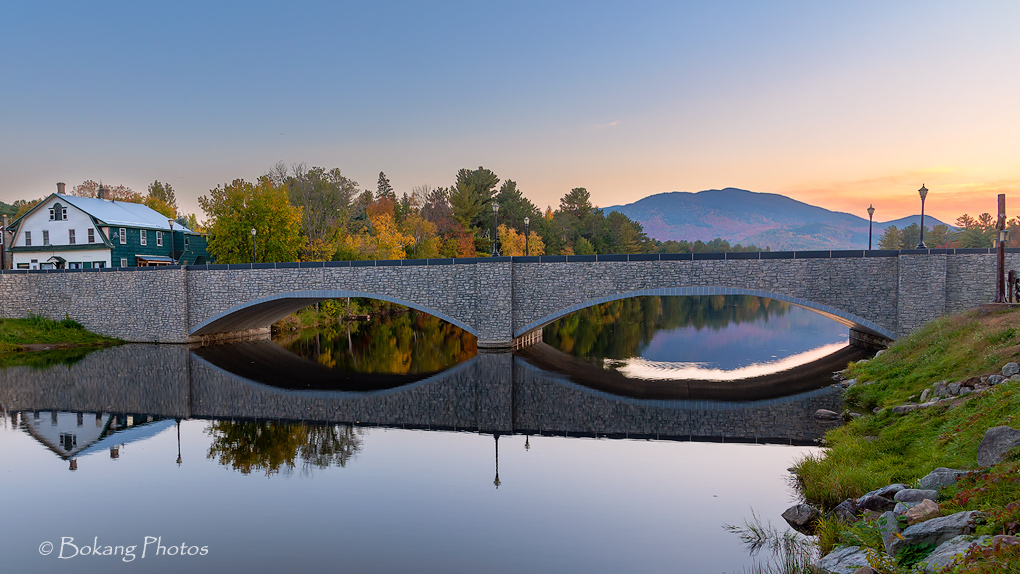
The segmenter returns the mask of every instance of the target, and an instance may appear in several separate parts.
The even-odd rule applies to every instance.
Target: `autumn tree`
[[[282,180],[286,186],[291,202],[302,209],[302,232],[308,240],[301,258],[308,261],[329,260],[336,250],[336,242],[339,230],[346,228],[354,214],[352,201],[358,192],[358,183],[342,175],[340,168],[327,169],[320,167],[305,168],[304,164],[297,164]],[[279,167],[273,169],[279,171]]]
[[[528,255],[536,256],[545,254],[545,246],[541,237],[533,231],[530,231],[526,245],[524,233],[519,233],[514,229],[506,225],[500,224],[498,228],[498,234],[502,255],[507,256],[524,256],[526,246]]]
[[[305,240],[300,233],[302,209],[290,204],[286,187],[274,183],[270,177],[262,176],[256,184],[239,179],[210,191],[209,195],[199,197],[200,206],[210,218],[208,225],[208,248],[219,263],[242,263],[252,261],[254,249],[255,259],[260,262],[296,261],[304,246]],[[250,231],[256,229],[254,241]]]
[[[112,200],[139,203],[143,202],[142,196],[128,187],[121,185],[116,185],[112,186],[99,183],[92,180],[87,180],[71,189],[71,195],[77,196],[94,198],[98,197],[99,188],[102,187],[107,191],[107,197]]]

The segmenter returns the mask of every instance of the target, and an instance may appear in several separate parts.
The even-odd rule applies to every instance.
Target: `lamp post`
[[[925,199],[929,190],[922,183],[922,187],[918,190],[920,195],[921,201],[921,211],[920,234],[920,240],[916,248],[919,249],[925,249],[927,248],[923,241],[924,229],[924,207]]]
[[[256,230],[253,226],[250,231],[252,238],[252,261],[254,265],[256,262],[255,239],[256,235]]]
[[[874,205],[869,205],[867,211],[869,214],[869,242],[868,249],[871,250],[872,248],[872,242],[873,220],[873,215],[875,211]]]
[[[497,490],[501,484],[499,477],[498,470],[498,440],[500,435],[497,433],[494,434],[495,440],[495,467],[496,471],[495,476],[493,483]]]
[[[525,229],[525,256],[529,256],[529,241],[530,235],[529,230],[530,222],[530,218],[526,216],[524,219]]]
[[[494,215],[494,223],[493,246],[492,257],[499,257],[500,255],[498,243],[498,214],[499,206],[498,202],[494,201],[493,200],[492,207]]]
[[[1008,237],[1008,230],[1006,226],[1005,201],[1005,194],[998,194],[998,217],[996,226],[998,230],[997,259],[997,290],[995,303],[1006,303],[1004,258],[1005,254],[1005,244]]]
[[[175,255],[174,250],[174,237],[173,233],[174,219],[167,219],[170,230],[170,239],[171,255],[172,264],[176,263]]]

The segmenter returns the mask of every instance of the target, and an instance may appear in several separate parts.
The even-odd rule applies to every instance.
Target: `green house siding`
[[[214,261],[207,249],[207,239],[205,235],[194,233],[190,233],[174,232],[174,244],[175,256],[179,261],[181,265],[188,265],[214,263]]]
[[[157,246],[156,235],[156,230],[131,227],[126,227],[126,243],[120,244],[120,227],[110,227],[110,233],[113,246],[112,253],[112,267],[121,267],[121,259],[127,259],[127,266],[138,266],[137,255],[172,256],[178,260],[180,264],[185,265],[194,264],[196,259],[203,258],[207,263],[210,256],[206,249],[206,240],[203,235],[178,231],[173,232],[173,250],[171,250],[170,232],[163,230],[163,246]],[[141,245],[140,234],[141,230],[147,233],[147,245]],[[188,239],[188,249],[185,250],[185,235]]]

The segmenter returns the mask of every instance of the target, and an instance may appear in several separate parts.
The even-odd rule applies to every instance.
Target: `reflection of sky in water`
[[[686,327],[656,333],[650,343],[640,351],[641,358],[654,362],[697,363],[700,367],[725,370],[731,370],[763,363],[772,363],[791,356],[801,354],[823,346],[848,342],[849,329],[821,315],[792,305],[781,315],[772,315],[753,321],[729,325],[721,329]]]

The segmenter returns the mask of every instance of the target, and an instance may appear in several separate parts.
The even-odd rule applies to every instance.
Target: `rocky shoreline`
[[[937,468],[910,484],[896,483],[887,485],[855,498],[848,498],[828,511],[806,503],[790,507],[781,515],[794,529],[806,534],[814,534],[821,520],[833,520],[848,526],[862,520],[873,521],[880,529],[884,552],[859,546],[840,546],[814,562],[815,571],[836,574],[867,574],[887,571],[879,565],[894,564],[907,553],[915,555],[913,571],[941,572],[950,568],[968,551],[973,553],[984,548],[998,549],[1020,545],[1020,537],[1007,535],[976,535],[975,530],[985,517],[984,513],[972,510],[944,514],[939,503],[945,499],[944,490],[971,473],[978,473],[1002,461],[1011,450],[1020,446],[1020,431],[1004,425],[986,429],[978,449],[973,470]],[[917,396],[917,400],[888,408],[894,417],[941,404],[954,408],[973,397],[991,391],[1000,385],[1020,385],[1020,364],[1010,362],[1002,366],[999,373],[952,382],[936,382]],[[845,411],[841,414],[830,411],[817,411],[814,418],[821,420],[848,419],[861,415]],[[836,374],[843,389],[869,383],[843,378],[844,373]],[[876,416],[884,409],[875,408]]]

